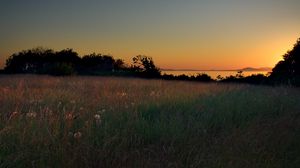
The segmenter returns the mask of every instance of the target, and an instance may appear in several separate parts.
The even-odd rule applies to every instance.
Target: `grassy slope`
[[[84,77],[70,77],[60,78],[41,76],[0,76],[0,167],[231,167],[297,167],[300,163],[300,90],[295,88],[251,86],[245,85],[204,84],[189,82],[163,81],[119,78]]]

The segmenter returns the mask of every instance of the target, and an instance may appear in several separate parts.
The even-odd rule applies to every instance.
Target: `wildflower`
[[[125,92],[118,92],[117,95],[121,97],[124,97],[128,94]]]
[[[160,95],[159,92],[151,91],[149,95],[149,96],[153,97],[154,96],[159,96]]]
[[[156,95],[155,91],[151,91],[150,94],[150,96],[155,96]]]
[[[33,112],[28,112],[30,113],[26,113],[26,116],[29,118],[35,118],[37,115],[37,113]]]
[[[19,113],[15,111],[16,112],[14,112],[10,115],[9,119],[11,119],[17,116]]]
[[[106,112],[106,109],[102,109],[101,111],[102,113]]]
[[[100,114],[95,114],[94,117],[96,120],[101,120],[101,118]]]
[[[66,120],[73,120],[74,119],[74,115],[70,112],[66,114],[65,117]]]
[[[82,137],[82,133],[78,131],[79,132],[74,133],[74,135],[73,135],[75,139],[80,139]]]
[[[99,114],[95,114],[94,116],[96,124],[96,125],[100,125],[102,121],[101,120],[101,115]]]
[[[13,115],[17,115],[19,113],[17,112],[16,111],[11,114]]]

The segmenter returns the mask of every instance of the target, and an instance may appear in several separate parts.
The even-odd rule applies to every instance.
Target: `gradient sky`
[[[73,48],[81,55],[94,52],[112,55],[117,58],[121,58],[129,63],[131,57],[140,54],[153,57],[156,64],[161,68],[216,69],[231,69],[247,67],[273,67],[287,50],[291,49],[293,45],[300,36],[300,0],[175,0],[50,0],[1,0],[0,5],[0,67],[2,67],[6,58],[14,52],[39,46],[60,50],[66,48]]]

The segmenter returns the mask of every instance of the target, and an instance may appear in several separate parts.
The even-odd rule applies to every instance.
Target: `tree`
[[[292,50],[288,51],[284,56],[283,54],[283,60],[278,62],[276,66],[274,67],[270,76],[270,80],[278,84],[288,84],[293,85],[300,86],[300,38],[299,38],[294,46]]]
[[[76,73],[75,72],[76,67],[80,60],[78,54],[71,49],[67,49],[56,52],[50,49],[47,49],[40,47],[32,49],[26,50],[14,54],[7,59],[6,64],[5,71],[9,73],[24,73],[47,74],[52,74],[59,75],[61,69],[62,70],[61,75],[68,75],[72,72]]]
[[[50,49],[46,49],[41,47],[37,47],[37,48],[30,49],[28,50],[24,50],[18,53],[16,53],[10,56],[6,61],[5,71],[9,73],[39,73],[45,68],[44,65],[45,59],[52,57],[55,55],[54,51]]]
[[[114,66],[114,70],[118,70],[117,71],[119,70],[126,69],[126,66],[123,60],[121,59],[117,59],[116,61],[115,59]]]
[[[111,72],[114,70],[114,66],[115,62],[114,58],[111,56],[104,55],[98,54],[92,53],[94,54],[87,55],[82,58],[81,63],[81,71],[83,71],[83,73],[92,74],[98,74],[102,72]]]
[[[55,55],[54,59],[52,59],[54,62],[65,63],[73,64],[75,66],[79,63],[81,59],[78,54],[77,52],[73,51],[73,49],[71,49],[67,48],[67,49],[62,50],[55,53]]]
[[[132,70],[136,72],[142,76],[142,77],[153,78],[160,77],[161,73],[161,71],[156,67],[152,58],[150,57],[145,56],[141,55],[138,55],[132,59],[133,61]]]

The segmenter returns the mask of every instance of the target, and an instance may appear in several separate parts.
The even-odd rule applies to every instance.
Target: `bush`
[[[69,63],[57,63],[53,65],[53,66],[48,69],[48,73],[51,75],[60,76],[65,76],[72,75],[76,74],[76,72],[73,65]]]

